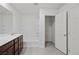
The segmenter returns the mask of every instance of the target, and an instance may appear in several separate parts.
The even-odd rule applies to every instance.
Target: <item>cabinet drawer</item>
[[[4,45],[0,47],[0,53],[4,52],[5,51],[13,45],[15,43],[12,41],[10,42],[9,42]]]

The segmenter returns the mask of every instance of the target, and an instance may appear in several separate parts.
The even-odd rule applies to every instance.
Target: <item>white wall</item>
[[[2,33],[2,15],[0,13],[0,33]]]
[[[0,15],[0,34],[3,33],[12,33],[12,30],[13,26],[12,28],[13,24],[12,19],[12,14],[6,14],[5,12],[1,12]],[[6,10],[6,12],[7,12],[7,11]]]
[[[52,16],[45,16],[45,41],[52,41],[52,36],[51,38],[52,34]]]
[[[59,9],[59,13],[63,11],[64,12],[68,11],[72,8],[78,6],[79,4],[75,3],[69,3],[65,4],[62,8]]]
[[[12,19],[13,23],[13,28],[12,32],[15,33],[22,33],[24,36],[25,48],[26,46],[29,47],[35,47],[39,46],[40,47],[44,47],[45,37],[45,31],[44,33],[45,29],[45,20],[42,19],[44,19],[44,15],[51,15],[55,16],[57,14],[57,10],[47,9],[42,9],[38,11],[38,13],[35,13],[35,12],[31,14],[32,13],[28,14],[30,13],[23,14],[25,15],[19,13],[18,10],[16,13],[16,10],[12,8],[9,4],[0,4],[1,5],[11,12],[12,12],[13,16],[13,21]],[[44,14],[39,13],[42,12]]]
[[[12,19],[12,15],[8,14],[3,14],[2,17],[3,17],[2,20],[2,33],[12,33],[13,25]]]
[[[22,28],[22,15],[18,13],[15,13],[13,17],[13,33],[22,33],[21,26]]]
[[[37,13],[37,12],[33,12],[33,13],[20,14],[18,11],[16,11],[16,9],[12,8],[12,6],[9,5],[9,4],[0,4],[2,6],[8,10],[13,13],[12,14],[13,16],[12,17],[14,18],[12,19],[12,24],[13,24],[12,27],[14,27],[12,28],[12,31],[11,31],[12,33],[22,33],[23,34],[23,38],[24,38],[24,47],[37,47],[38,46],[38,42],[39,42],[39,12]],[[7,20],[4,20],[4,22],[3,22],[5,24],[5,22],[9,22]],[[6,17],[4,19],[7,19],[8,17],[7,16],[3,16]],[[9,30],[11,27],[9,27]],[[6,27],[8,26],[6,25]],[[7,24],[7,23],[6,23]],[[10,25],[10,24],[9,24]],[[5,32],[5,31],[4,31]],[[7,31],[6,32],[7,32]]]
[[[20,28],[20,32],[22,32],[24,36],[24,41],[26,46],[24,47],[38,47],[39,35],[39,16],[38,18],[39,14],[37,13],[33,13],[29,14],[22,14],[22,19],[20,19],[21,23],[18,24],[21,24]]]
[[[52,24],[52,30],[51,28],[52,31],[51,36],[52,34],[51,38],[53,43],[55,43],[55,16],[52,16],[52,22],[51,20]]]
[[[35,47],[39,46],[40,47],[44,47],[45,37],[45,21],[44,18],[45,20],[44,16],[46,15],[48,15],[52,16],[50,15],[54,16],[58,13],[57,10],[47,9],[42,9],[37,12],[39,13],[34,13],[30,14],[28,13],[24,14],[20,14],[17,10],[17,13],[16,10],[15,10],[8,4],[0,4],[1,5],[7,9],[11,12],[12,12],[13,16],[13,21],[12,19],[13,23],[13,28],[12,32],[15,33],[22,33],[24,36],[24,42],[26,42],[26,44],[25,45],[29,47]]]
[[[12,13],[12,17],[13,27],[12,32],[15,33],[19,33],[19,26],[18,28],[19,24],[17,24],[21,21],[17,21],[21,19],[21,15],[20,17],[21,14],[17,11],[15,11],[17,10],[13,8],[10,4],[6,3],[0,3],[0,6],[4,7],[6,9],[11,13]]]

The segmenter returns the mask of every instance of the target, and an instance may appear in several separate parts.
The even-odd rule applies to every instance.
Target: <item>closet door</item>
[[[63,13],[58,13],[60,14],[56,15],[55,26],[55,47],[61,51],[65,54],[67,54],[67,46],[66,42],[67,44],[66,35],[66,12],[61,12]]]
[[[69,32],[68,45],[68,54],[79,54],[79,7],[74,7],[76,8],[72,8],[69,12],[69,30],[68,28]]]

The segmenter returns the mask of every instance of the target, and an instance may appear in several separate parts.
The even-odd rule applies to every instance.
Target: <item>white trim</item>
[[[53,16],[57,16],[55,15],[59,12],[57,10],[49,9],[40,9],[40,13],[39,17],[40,15],[39,24],[39,47],[44,48],[45,48],[45,15]]]

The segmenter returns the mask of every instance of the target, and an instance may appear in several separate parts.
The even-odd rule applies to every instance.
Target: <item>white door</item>
[[[79,7],[76,7],[72,9],[69,11],[69,27],[68,31],[71,33],[69,33],[69,37],[68,40],[69,38],[68,43],[68,54],[79,54]]]
[[[66,40],[66,12],[61,12],[63,13],[58,13],[60,14],[56,15],[55,28],[55,47],[61,51],[65,54],[67,54],[67,50],[66,46],[67,48],[66,43],[67,43]]]

